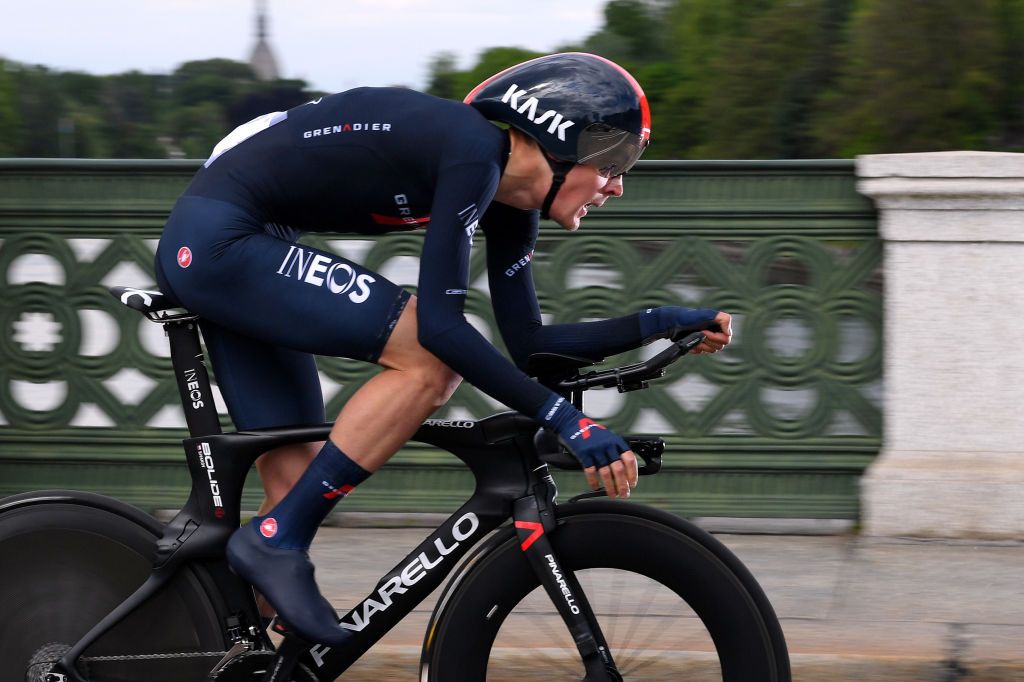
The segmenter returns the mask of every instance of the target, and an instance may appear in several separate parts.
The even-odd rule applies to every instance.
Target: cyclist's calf
[[[256,460],[256,467],[265,490],[265,498],[258,510],[258,514],[263,514],[279,502],[295,484],[323,445],[322,441],[314,443],[296,443],[270,450]]]

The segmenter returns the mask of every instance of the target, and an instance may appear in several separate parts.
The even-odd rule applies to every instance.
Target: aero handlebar
[[[705,336],[700,332],[693,332],[672,344],[654,356],[645,361],[606,370],[594,371],[557,382],[556,387],[568,391],[580,391],[592,388],[602,388],[617,387],[620,393],[645,388],[648,381],[664,376],[666,368],[701,343]]]

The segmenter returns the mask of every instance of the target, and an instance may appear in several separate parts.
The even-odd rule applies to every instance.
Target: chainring
[[[276,657],[275,652],[265,651],[249,651],[237,655],[232,658],[211,678],[212,682],[261,682],[274,664]],[[290,680],[281,682],[318,682],[318,678],[305,666],[300,663],[296,665]]]

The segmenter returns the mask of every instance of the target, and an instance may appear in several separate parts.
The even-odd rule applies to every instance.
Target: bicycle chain
[[[79,660],[89,663],[100,662],[121,662],[151,660],[176,659],[187,658],[208,658],[217,657],[222,658],[229,652],[225,651],[212,651],[210,652],[188,652],[132,655],[95,656],[81,657]]]

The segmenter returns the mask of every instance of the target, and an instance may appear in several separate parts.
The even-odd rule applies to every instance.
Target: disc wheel
[[[576,575],[604,636],[620,679],[645,681],[710,680],[729,682],[789,682],[790,668],[784,637],[771,605],[750,573],[727,548],[708,534],[677,517],[634,504],[587,502],[559,507],[559,528],[549,538],[563,569]],[[502,682],[506,680],[584,680],[585,671],[574,642],[524,556],[517,539],[513,536],[476,561],[450,594],[442,596],[447,605],[429,630],[424,659],[423,678],[440,682]]]
[[[0,682],[25,682],[30,667],[39,668],[40,656],[54,656],[48,645],[70,647],[145,581],[150,572],[157,522],[150,529],[125,513],[73,501],[49,502],[11,508],[0,500],[0,508],[8,507],[0,516],[0,602],[3,606],[0,634]],[[83,655],[94,679],[104,682],[181,682],[205,677],[223,654],[224,642],[218,614],[195,572],[183,569],[169,584],[86,650]]]

